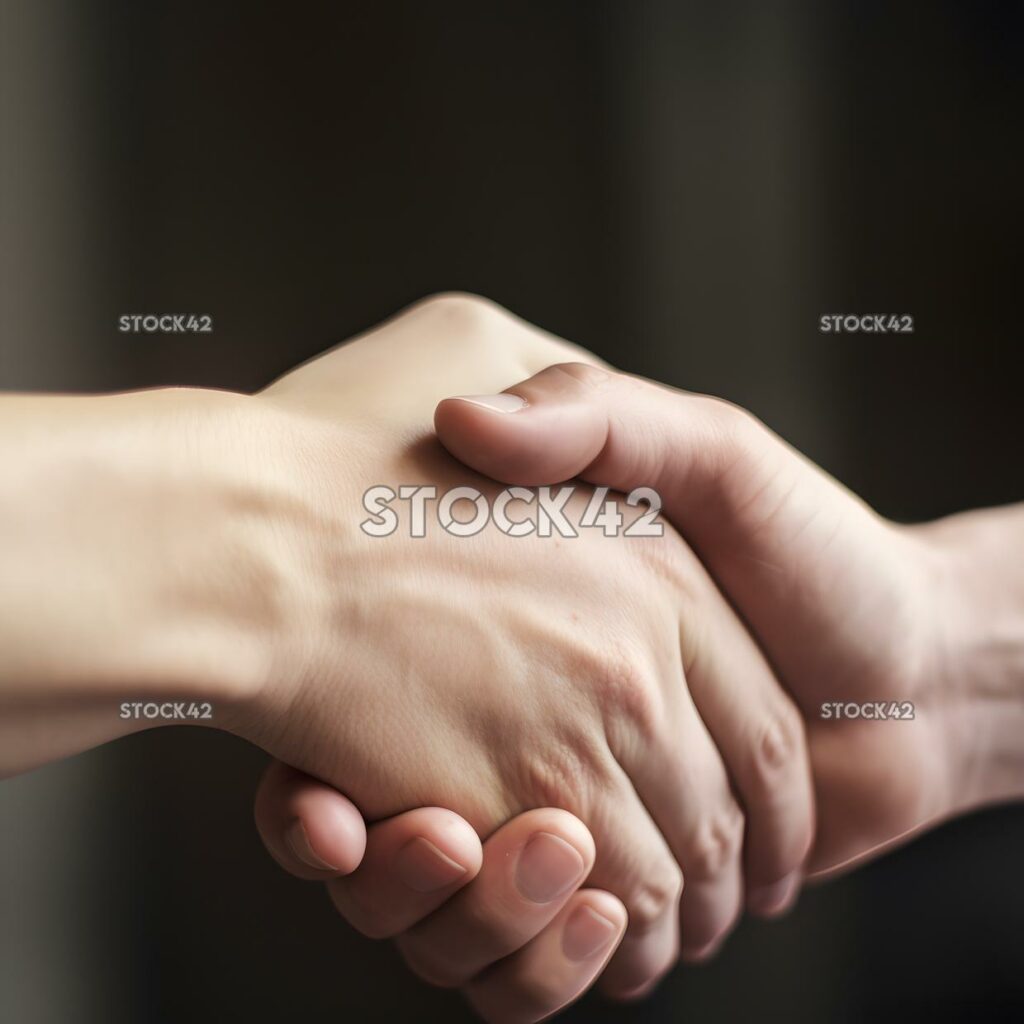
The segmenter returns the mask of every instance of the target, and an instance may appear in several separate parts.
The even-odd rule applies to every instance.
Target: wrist
[[[246,713],[266,684],[267,651],[274,624],[273,531],[264,481],[253,474],[252,444],[258,421],[246,396],[178,388],[97,397],[13,396],[0,402],[0,424],[5,428],[0,533],[3,538],[5,572],[0,587],[0,642],[5,652],[0,684],[9,729],[30,725],[47,760],[170,719],[124,718],[124,702],[183,701],[209,702],[213,716],[196,722],[227,728]]]
[[[950,775],[954,783],[954,812],[964,812],[986,804],[1024,797],[1024,608],[1024,581],[1010,553],[1019,550],[1024,540],[1024,516],[1019,508],[981,510],[957,515],[913,529],[924,542],[934,569],[934,635],[933,684],[942,690],[946,705],[946,733]]]
[[[324,678],[335,689],[347,686],[352,642],[357,633],[361,640],[375,619],[363,590],[378,568],[359,525],[366,515],[361,499],[362,490],[382,472],[380,442],[386,427],[375,423],[362,429],[335,408],[330,418],[308,411],[302,404],[279,401],[262,393],[248,399],[244,486],[253,512],[247,524],[249,557],[260,561],[258,636],[261,642],[257,677],[231,689],[235,695],[231,719],[225,728],[280,756],[289,755],[295,764],[296,721],[308,724],[321,713],[320,701],[313,693]],[[312,743],[299,726],[302,748]]]

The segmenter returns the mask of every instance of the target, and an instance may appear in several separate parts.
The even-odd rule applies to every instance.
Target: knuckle
[[[551,374],[570,378],[573,383],[581,386],[586,390],[599,390],[607,386],[613,376],[610,371],[598,366],[580,361],[561,361],[549,367],[546,372]]]
[[[759,798],[768,798],[778,791],[779,778],[787,776],[802,768],[806,759],[806,747],[802,720],[794,707],[787,702],[764,717],[755,740],[750,749],[751,755],[750,771],[751,781]]]
[[[694,400],[699,403],[704,417],[727,436],[737,438],[757,424],[756,418],[747,410],[725,399],[709,395],[697,395]]]
[[[549,364],[542,372],[542,377],[553,378],[564,384],[566,381],[571,392],[582,392],[585,398],[592,399],[610,386],[615,375],[611,371],[578,359],[565,360],[564,356],[572,352],[564,351],[570,347],[565,342],[559,342],[560,350],[554,353],[560,357],[553,365]]]
[[[560,741],[530,757],[524,769],[529,803],[537,807],[557,807],[579,816],[595,803],[597,794],[607,788],[611,776],[608,752],[603,752],[594,738],[586,736],[583,730],[568,730],[559,737]]]
[[[664,718],[664,697],[657,675],[640,656],[631,656],[627,650],[618,651],[605,651],[592,668],[594,692],[605,721],[623,722],[634,732],[648,739],[654,739]]]
[[[451,291],[432,294],[417,303],[410,312],[442,317],[450,322],[450,326],[471,331],[483,325],[511,318],[510,314],[502,307],[491,300],[479,295],[466,292]]]
[[[746,466],[763,447],[765,429],[758,419],[749,411],[726,400],[712,396],[701,395],[694,398],[700,410],[702,421],[708,430],[707,449],[718,461],[718,472],[727,474],[729,470]]]
[[[674,861],[641,880],[624,899],[628,917],[629,931],[634,938],[644,936],[657,928],[667,915],[675,913],[683,888],[683,873]]]
[[[735,803],[730,803],[724,811],[703,821],[687,844],[684,868],[687,877],[697,882],[711,881],[721,874],[730,862],[739,857],[743,839],[744,823],[742,814]]]
[[[414,304],[404,315],[431,321],[446,344],[454,343],[500,355],[507,361],[506,372],[524,378],[559,365],[566,376],[572,377],[574,382],[592,386],[610,378],[610,374],[595,365],[600,360],[584,349],[536,328],[493,300],[472,293],[451,291],[431,295]]]
[[[431,296],[419,303],[410,311],[410,315],[425,318],[429,333],[439,345],[450,351],[453,346],[468,356],[486,358],[492,371],[496,374],[496,386],[505,387],[511,380],[526,378],[552,362],[568,347],[559,341],[541,345],[541,333],[492,300],[471,293],[447,292]],[[535,350],[542,347],[548,352],[548,357],[538,366]]]

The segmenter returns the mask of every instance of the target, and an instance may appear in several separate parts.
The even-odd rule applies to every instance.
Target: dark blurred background
[[[0,388],[110,389],[176,383],[248,389],[434,289],[476,290],[627,369],[741,402],[889,516],[912,520],[1024,497],[1019,359],[1024,105],[1024,15],[1019,3],[605,2],[246,4],[0,0],[0,288]],[[468,1020],[459,998],[413,982],[390,949],[349,934],[318,887],[285,878],[258,846],[249,810],[263,755],[224,735],[180,728],[145,734],[0,785],[0,1021],[44,1023]],[[845,879],[808,892],[781,924],[744,923],[711,967],[677,970],[648,1003],[622,1008],[588,998],[567,1021],[962,1021],[1024,1019],[1024,812],[1001,808],[955,823]],[[213,317],[211,335],[126,335],[116,331],[119,314],[192,312]],[[821,314],[910,313],[911,335],[820,334]]]

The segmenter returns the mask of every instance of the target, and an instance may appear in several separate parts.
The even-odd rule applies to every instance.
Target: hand
[[[342,788],[371,820],[434,804],[457,811],[483,836],[530,807],[569,809],[590,827],[598,850],[589,883],[616,894],[629,912],[629,931],[607,973],[609,989],[623,995],[646,987],[676,959],[679,891],[684,877],[683,942],[690,955],[707,954],[734,921],[743,897],[741,853],[751,886],[770,885],[800,866],[810,838],[810,793],[800,723],[757,648],[690,551],[670,529],[663,539],[627,542],[593,533],[564,544],[539,538],[510,538],[495,530],[460,539],[435,531],[422,538],[367,538],[356,529],[362,492],[373,484],[475,484],[493,497],[495,485],[467,473],[429,442],[429,413],[438,399],[464,382],[479,391],[503,383],[565,351],[557,342],[480,302],[447,299],[422,306],[287,376],[255,399],[268,413],[256,446],[287,485],[294,508],[280,519],[286,580],[300,582],[281,604],[291,609],[275,649],[272,679],[237,730],[295,766]],[[463,984],[522,943],[477,942],[458,963],[438,944],[425,944],[411,957],[420,973],[449,984]],[[561,892],[582,880],[580,864],[562,878]],[[733,786],[747,813],[746,850],[740,811]],[[732,702],[713,699],[716,692],[732,693]]]
[[[369,537],[360,530],[364,492],[375,483],[479,484],[493,499],[497,485],[470,475],[438,446],[428,426],[435,401],[451,391],[494,390],[555,360],[585,356],[479,300],[448,296],[422,304],[356,342],[305,365],[254,397],[182,388],[104,396],[4,396],[0,403],[3,443],[0,707],[0,772],[16,771],[155,724],[194,720],[186,709],[208,708],[207,724],[238,733],[349,793],[373,820],[429,805],[449,806],[485,836],[523,810],[552,805],[577,813],[593,834],[598,849],[590,881],[622,899],[630,927],[606,974],[609,989],[624,995],[649,985],[675,959],[681,884],[684,951],[704,956],[727,932],[744,897],[765,907],[764,887],[800,866],[810,838],[811,793],[799,719],[746,630],[679,535],[628,542],[591,533],[572,542],[503,534]],[[421,950],[420,971],[459,984],[523,944],[515,935],[475,947],[481,961],[450,961],[441,947]],[[578,849],[547,873],[548,902],[581,881],[589,862]],[[580,493],[568,509],[571,518],[581,518],[588,494]],[[719,691],[736,695],[724,715]]]
[[[473,468],[514,485],[539,485],[575,477],[625,491],[642,484],[659,490],[666,514],[691,544],[753,632],[781,680],[803,712],[810,747],[818,820],[810,871],[822,873],[848,866],[993,794],[980,780],[978,735],[992,735],[991,693],[973,697],[967,692],[968,667],[951,654],[978,615],[960,595],[971,577],[953,574],[950,538],[965,533],[956,523],[914,529],[887,522],[739,408],[713,398],[687,394],[591,366],[571,364],[550,368],[507,391],[525,400],[519,411],[500,412],[479,399],[444,401],[437,410],[437,432],[447,448]],[[838,719],[822,706],[838,703],[912,706],[913,721]],[[982,588],[972,582],[972,597],[983,607]],[[708,649],[709,659],[722,658],[724,649]]]
[[[256,822],[269,851],[284,868],[300,878],[326,881],[334,903],[350,923],[371,938],[398,936],[400,948],[416,962],[420,946],[440,947],[452,964],[461,962],[477,942],[496,942],[516,951],[471,979],[464,991],[471,1004],[489,1021],[535,1021],[557,1011],[587,989],[614,952],[626,928],[626,908],[610,893],[573,886],[550,901],[539,903],[522,892],[521,877],[532,873],[531,860],[569,846],[590,866],[594,857],[593,842],[584,825],[566,812],[553,809],[527,811],[501,827],[482,845],[473,828],[450,811],[424,807],[365,828],[354,805],[333,789],[278,762],[271,765],[262,781],[256,805]],[[539,850],[530,845],[539,835]]]
[[[810,513],[817,499],[824,501],[818,513],[849,518],[860,543],[864,574],[870,577],[873,565],[885,565],[904,542],[879,541],[879,534],[905,532],[879,520],[856,500],[789,451],[741,411],[711,399],[679,395],[627,378],[597,373],[585,367],[566,367],[541,374],[539,379],[509,391],[528,395],[531,421],[525,413],[478,412],[464,400],[444,403],[437,413],[438,428],[450,448],[477,467],[510,481],[556,481],[590,465],[590,479],[626,487],[652,478],[660,481],[671,502],[669,510],[678,523],[684,511],[678,504],[683,478],[694,483],[687,496],[698,507],[714,498],[707,520],[721,515],[721,542],[755,563],[750,571],[776,577],[786,611],[808,604],[807,584],[815,584],[813,536],[791,547],[781,542],[788,532],[801,541],[792,517],[802,501]],[[832,722],[837,734],[834,747],[827,736],[817,741],[822,777],[820,783],[829,814],[815,860],[822,871],[838,865],[835,848],[867,854],[902,835],[904,823],[919,820],[919,806],[948,808],[944,813],[1022,792],[1020,757],[1010,757],[1022,717],[1020,695],[999,705],[1000,726],[983,712],[1000,688],[997,657],[985,653],[987,633],[1005,651],[1006,613],[985,590],[1006,594],[1014,581],[999,580],[990,572],[1002,538],[1012,546],[1022,524],[1003,521],[996,530],[988,520],[998,513],[977,513],[915,530],[909,548],[910,568],[894,571],[895,578],[925,576],[942,584],[922,602],[922,590],[887,583],[884,569],[877,583],[902,613],[897,621],[918,620],[920,645],[908,641],[905,649],[947,654],[958,645],[973,647],[974,661],[985,661],[987,673],[971,666],[971,678],[981,681],[978,700],[961,699],[954,709],[956,690],[943,682],[956,674],[949,669],[939,677],[909,677],[911,694],[928,691],[927,711],[938,705],[947,725],[952,714],[968,724],[952,731],[952,744],[937,736],[914,737],[908,748],[913,785],[923,789],[922,797],[905,802],[898,794],[885,799],[894,781],[880,773],[879,787],[859,784],[854,772],[841,770],[844,751],[864,741],[865,728]],[[744,457],[756,466],[773,453],[788,466],[793,489],[789,504],[781,503],[774,529],[758,536],[759,517],[753,504],[743,508],[744,494],[719,499],[718,486],[730,482],[715,472],[716,466],[735,463],[739,488]],[[825,636],[813,635],[822,652],[847,665],[834,699],[861,701],[887,678],[900,679],[899,643],[893,643],[889,668],[857,675],[847,653],[856,643],[837,644],[833,635],[844,608],[821,607],[819,621],[802,614],[800,623],[825,624]],[[506,1019],[531,1021],[574,997],[587,982],[581,976],[567,981],[564,988],[550,985],[542,966],[516,974],[516,1002],[504,991],[503,1003],[520,1008]],[[959,620],[1004,622],[1003,626],[951,629],[948,614],[935,618],[933,612],[946,606],[952,576],[964,598],[953,604]],[[881,639],[897,634],[884,614],[873,621],[862,613],[865,648],[872,649],[871,632],[882,624]],[[316,791],[324,802],[343,799],[319,783],[292,779],[292,784]],[[808,687],[810,726],[815,737],[823,725],[813,689]],[[991,743],[988,759],[974,745],[964,741],[976,725]],[[837,573],[837,584],[851,582],[841,562],[826,561],[821,569]],[[772,600],[759,601],[757,584],[741,591],[756,612]],[[296,808],[281,821],[305,819],[315,828],[313,809]],[[898,730],[887,752],[892,768],[900,771]],[[709,463],[704,472],[687,473],[690,462],[703,450]],[[952,775],[962,780],[952,797],[945,784]],[[951,564],[973,562],[972,572],[951,571]],[[950,639],[936,647],[936,623]],[[869,598],[867,591],[853,587],[847,597]],[[873,727],[901,729],[909,723],[877,723]],[[806,638],[796,632],[790,642],[806,646]],[[844,808],[846,786],[852,790],[852,803]],[[286,801],[285,791],[275,788],[273,799]],[[595,455],[601,452],[611,460],[612,469]],[[653,462],[642,462],[642,454],[654,452]],[[688,443],[680,444],[677,435],[685,429]],[[375,930],[363,917],[361,927]],[[777,559],[764,566],[765,555]],[[756,473],[747,484],[757,486]]]

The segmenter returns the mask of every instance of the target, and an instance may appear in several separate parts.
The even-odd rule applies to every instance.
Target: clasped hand
[[[601,973],[605,991],[624,998],[643,993],[682,955],[696,961],[714,953],[743,908],[775,913],[792,903],[804,874],[836,870],[953,811],[961,800],[947,773],[928,770],[952,743],[946,709],[955,698],[932,654],[931,620],[918,614],[942,579],[940,561],[925,538],[886,522],[743,412],[719,400],[676,392],[617,373],[480,299],[436,298],[287,376],[256,398],[289,416],[303,468],[316,480],[308,501],[319,530],[307,554],[317,595],[300,636],[283,658],[288,726],[255,738],[282,760],[265,779],[256,814],[268,847],[285,866],[304,877],[327,878],[341,913],[370,936],[395,936],[412,968],[432,982],[463,987],[489,1020],[536,1020],[566,1003]],[[541,485],[576,479],[622,491],[649,485],[662,494],[668,525],[663,538],[624,539],[589,530],[570,540],[504,534],[359,537],[350,529],[366,486],[435,484],[438,491],[468,483],[493,496],[498,484]],[[925,713],[894,728],[821,721],[820,705],[827,700],[914,700]],[[374,822],[360,868],[362,833],[356,809]],[[325,519],[338,543],[323,549]]]

